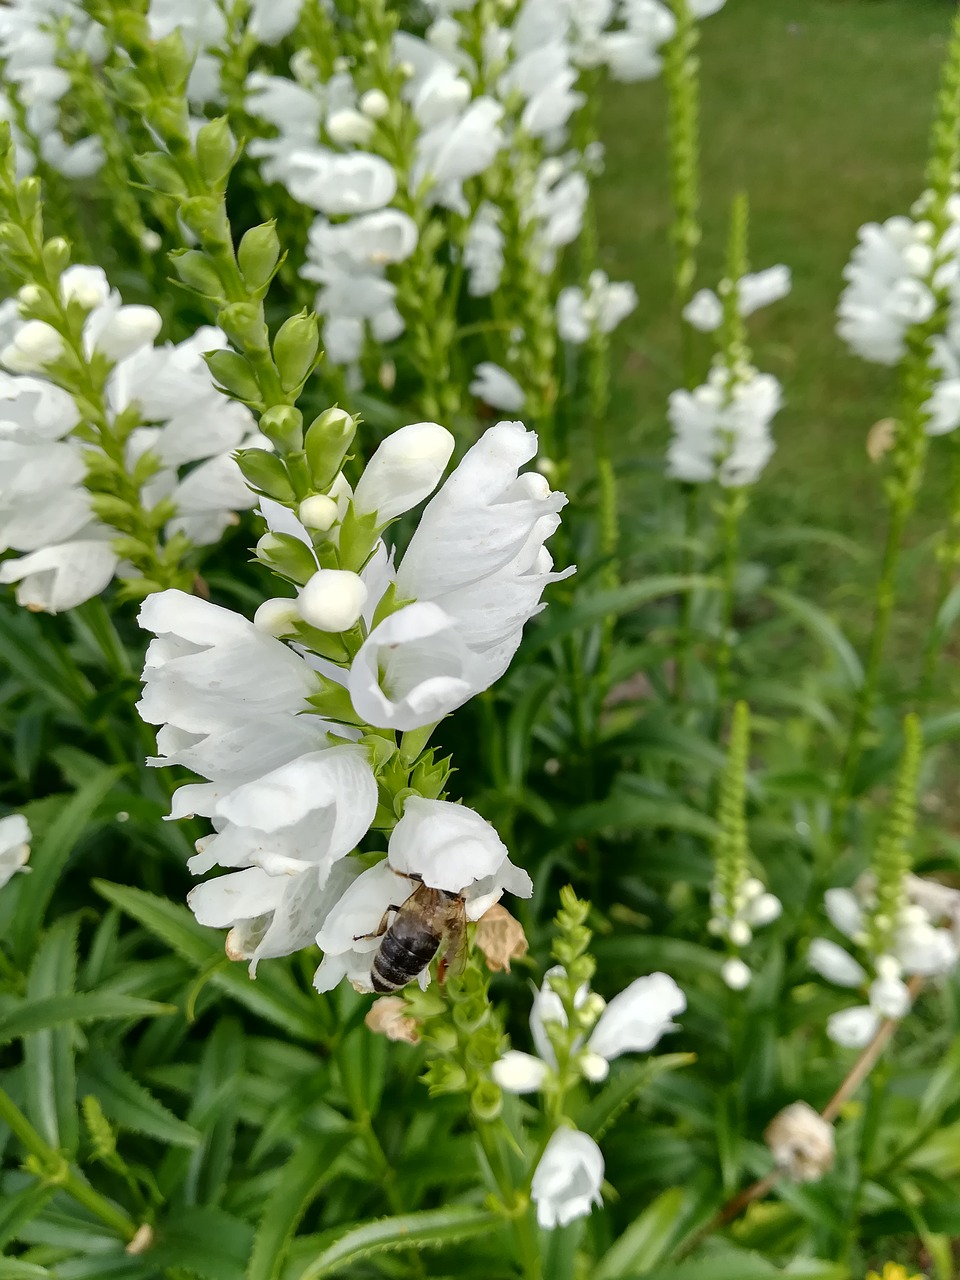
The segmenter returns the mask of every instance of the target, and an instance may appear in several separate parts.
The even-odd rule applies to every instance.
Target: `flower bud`
[[[222,185],[231,170],[236,152],[236,142],[230,130],[226,117],[220,117],[203,124],[197,134],[195,145],[197,161],[201,175],[210,186],[215,188]]]
[[[152,48],[155,61],[165,86],[173,95],[185,89],[192,61],[188,56],[183,34],[178,26],[167,36],[155,42]]]
[[[10,252],[29,258],[31,253],[30,243],[24,231],[13,223],[5,222],[0,225],[0,247]]]
[[[62,302],[66,305],[75,302],[88,312],[107,301],[110,290],[103,268],[75,265],[68,268],[61,276],[59,282],[59,291]]]
[[[257,609],[253,621],[255,627],[264,633],[278,638],[294,634],[300,621],[296,600],[288,598],[272,598],[264,601]]]
[[[17,292],[17,298],[23,309],[33,309],[40,305],[48,295],[37,285],[32,282],[21,287]]]
[[[409,1007],[403,997],[393,996],[384,996],[373,1003],[365,1016],[364,1021],[369,1030],[377,1034],[383,1034],[389,1041],[417,1044],[420,1039],[419,1025],[410,1015]]]
[[[497,903],[490,907],[480,919],[476,926],[474,941],[484,957],[488,968],[493,972],[510,971],[510,961],[527,955],[528,943],[521,925],[501,904]]]
[[[409,425],[393,433],[382,442],[368,463],[356,487],[353,507],[359,515],[376,514],[378,524],[382,525],[420,502],[432,492],[443,474],[454,448],[454,436],[442,426],[429,422]]]
[[[298,585],[304,585],[317,571],[316,561],[309,548],[301,541],[292,535],[268,532],[261,537],[256,546],[256,556],[261,562]]]
[[[325,123],[328,135],[335,144],[342,146],[358,145],[363,146],[368,142],[373,132],[373,125],[370,119],[361,113],[350,108],[345,108],[332,112]]]
[[[145,183],[159,192],[180,197],[187,196],[188,187],[170,157],[158,151],[135,156],[134,161]]]
[[[764,1139],[772,1154],[777,1165],[792,1180],[798,1182],[816,1181],[832,1168],[835,1159],[834,1127],[805,1102],[798,1101],[785,1108],[771,1121],[764,1134]]]
[[[321,569],[314,573],[300,594],[298,604],[300,614],[304,621],[324,632],[342,632],[354,626],[360,617],[368,595],[367,588],[359,575],[346,570]]]
[[[752,974],[748,965],[738,957],[730,957],[724,963],[721,969],[721,975],[724,982],[731,990],[740,991],[748,986],[752,978]]]
[[[234,456],[246,482],[258,491],[280,502],[289,503],[294,499],[294,492],[283,462],[273,454],[263,449],[244,449],[237,452]]]
[[[515,1050],[509,1050],[493,1063],[491,1073],[494,1080],[501,1088],[508,1092],[518,1094],[533,1092],[541,1089],[549,1073],[549,1066],[538,1057]]]
[[[21,179],[17,186],[17,208],[24,221],[28,220],[39,210],[42,193],[42,185],[40,179],[34,175]]]
[[[336,476],[356,433],[356,423],[350,415],[338,407],[332,407],[317,417],[307,430],[304,446],[312,478],[318,490],[327,488]]]
[[[95,350],[115,362],[120,360],[142,347],[151,344],[162,327],[162,318],[152,307],[140,305],[121,306],[97,331],[93,345]],[[95,313],[88,318],[87,325],[99,318]]]
[[[194,196],[183,200],[179,205],[179,214],[185,226],[201,240],[213,240],[222,244],[229,240],[229,231],[223,197],[213,196]]]
[[[601,1055],[588,1050],[582,1053],[579,1062],[582,1077],[592,1083],[599,1083],[606,1079],[609,1072],[609,1062]]]
[[[280,259],[281,247],[276,228],[275,219],[247,231],[241,240],[237,252],[238,264],[245,283],[253,290],[258,290],[266,286],[272,278]]]
[[[25,323],[16,333],[13,341],[0,354],[0,362],[13,372],[24,373],[39,372],[63,355],[64,347],[62,336],[50,325],[40,320],[32,320]]]
[[[70,247],[68,241],[62,237],[53,237],[44,244],[42,252],[43,264],[49,275],[60,276],[68,267],[70,260]]]
[[[360,97],[359,106],[364,115],[374,120],[379,120],[385,118],[389,112],[390,104],[387,96],[381,89],[370,89]]]
[[[203,358],[215,380],[222,388],[242,401],[253,404],[260,403],[261,394],[257,379],[247,361],[236,352],[228,350],[219,350],[203,354]]]
[[[283,452],[288,453],[297,452],[303,449],[303,417],[299,410],[291,406],[278,405],[270,408],[262,416],[259,423],[260,431]]]
[[[268,350],[269,334],[264,320],[262,305],[256,302],[234,302],[220,309],[217,319],[220,326],[234,345],[244,352],[251,350],[264,352]]]
[[[303,312],[287,320],[281,327],[274,340],[273,351],[283,390],[289,391],[300,385],[312,370],[320,345],[319,329],[316,315]]]
[[[298,514],[301,521],[307,529],[326,532],[333,527],[339,516],[339,509],[336,502],[326,495],[314,495],[302,501],[299,507]]]
[[[182,282],[205,298],[219,300],[224,298],[223,287],[217,272],[208,257],[200,251],[180,249],[172,252],[169,256],[178,275]]]
[[[491,1122],[497,1119],[502,1110],[502,1096],[500,1088],[491,1080],[480,1079],[475,1086],[471,1098],[471,1108],[475,1117],[483,1122]]]

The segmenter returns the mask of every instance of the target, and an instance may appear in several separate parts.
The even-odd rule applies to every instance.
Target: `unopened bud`
[[[32,320],[25,323],[16,333],[13,341],[0,354],[0,362],[11,371],[21,373],[31,373],[40,371],[60,357],[64,350],[63,339],[56,329],[43,321]]]
[[[256,555],[261,562],[298,585],[302,585],[315,575],[317,570],[316,561],[308,547],[301,541],[292,535],[269,532],[261,537],[256,546]]]
[[[291,406],[272,406],[261,417],[259,424],[261,432],[284,453],[293,453],[303,449],[303,417],[299,410]]]
[[[371,119],[378,120],[385,118],[389,111],[390,105],[388,97],[381,89],[371,89],[364,93],[359,100],[360,110]]]
[[[211,299],[219,299],[223,297],[223,287],[215,268],[206,255],[197,250],[177,250],[169,255],[173,263],[174,268],[182,282],[202,296]]]
[[[835,1140],[833,1127],[806,1102],[797,1101],[782,1110],[771,1122],[765,1132],[764,1137],[777,1165],[792,1181],[807,1182],[818,1180],[832,1168],[835,1160]]]
[[[294,496],[293,489],[282,461],[273,454],[263,449],[247,449],[239,451],[234,455],[244,477],[250,485],[260,492],[280,502],[291,502]]]
[[[481,1078],[476,1085],[471,1096],[471,1108],[475,1116],[482,1122],[491,1122],[497,1119],[502,1110],[502,1097],[501,1090],[493,1081]]]
[[[256,404],[260,401],[261,395],[259,385],[253,371],[246,360],[236,352],[228,350],[218,350],[204,354],[203,358],[217,383],[228,392],[246,403]]]
[[[266,286],[272,277],[280,258],[281,247],[274,220],[247,230],[241,240],[237,252],[238,266],[248,287],[254,290],[258,290]]]
[[[43,263],[48,275],[60,276],[66,270],[70,261],[70,247],[68,241],[62,237],[53,237],[44,244],[42,252]]]
[[[203,124],[197,134],[195,146],[198,165],[201,175],[210,186],[215,187],[221,186],[231,170],[236,152],[236,142],[230,130],[226,117],[220,117]]]
[[[319,327],[316,315],[303,312],[287,320],[277,333],[273,346],[274,356],[283,389],[288,392],[299,386],[312,370],[320,345]]]
[[[477,922],[474,943],[483,955],[488,968],[493,972],[510,971],[510,962],[527,954],[528,943],[521,925],[499,902],[490,907]]]
[[[79,265],[75,265],[68,268],[61,276],[59,282],[60,297],[64,304],[76,303],[88,312],[106,301],[110,291],[106,276],[102,268]]]
[[[307,529],[326,532],[333,527],[339,516],[339,509],[337,503],[327,495],[314,495],[301,502],[298,512],[301,521]]]
[[[724,982],[731,990],[740,991],[746,988],[750,983],[752,976],[751,970],[743,960],[737,957],[730,957],[722,964],[721,975]]]
[[[356,423],[350,415],[338,407],[333,407],[318,416],[310,426],[305,437],[305,450],[312,478],[317,489],[325,489],[332,483],[338,472],[356,433]]]
[[[165,153],[152,152],[136,156],[134,161],[139,172],[148,186],[166,194],[181,197],[188,193],[186,183],[173,162]]]
[[[300,621],[296,601],[289,598],[273,598],[263,602],[256,611],[253,621],[256,628],[264,633],[278,638],[294,634]]]
[[[346,570],[322,569],[313,574],[300,594],[298,604],[300,614],[304,621],[324,632],[343,632],[354,626],[360,617],[368,595],[367,588],[358,574]]]
[[[417,1044],[421,1037],[418,1023],[410,1015],[409,1007],[403,998],[396,996],[384,996],[373,1003],[365,1016],[364,1021],[368,1029],[374,1033],[383,1035],[390,1041]]]
[[[326,122],[326,130],[332,141],[341,146],[357,145],[362,146],[368,142],[373,132],[373,125],[371,119],[359,112],[350,108],[344,108],[331,113]]]
[[[268,350],[268,333],[264,319],[262,305],[256,302],[234,302],[220,309],[217,319],[220,326],[234,344],[242,351],[254,350],[264,352]]]

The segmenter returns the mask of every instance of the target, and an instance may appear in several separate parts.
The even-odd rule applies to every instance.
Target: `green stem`
[[[38,1178],[47,1185],[58,1186],[125,1240],[131,1240],[136,1231],[136,1224],[128,1215],[91,1187],[77,1170],[71,1166],[62,1154],[52,1148],[33,1127],[6,1092],[0,1087],[0,1121],[6,1124],[39,1166]]]
[[[725,489],[721,518],[721,551],[723,571],[722,576],[723,583],[720,628],[717,655],[717,701],[721,708],[729,693],[730,675],[733,641],[733,623],[735,603],[736,575],[738,559],[740,520],[745,506],[745,495],[743,489]]]
[[[956,439],[954,433],[947,438],[944,445],[949,449],[950,479],[948,502],[948,520],[936,552],[939,566],[933,618],[927,628],[927,638],[917,699],[918,706],[922,708],[928,705],[933,695],[935,681],[945,634],[940,624],[940,615],[954,585],[960,560],[960,440]]]
[[[542,1280],[542,1269],[538,1237],[534,1223],[533,1210],[528,1195],[518,1190],[514,1185],[503,1154],[504,1123],[502,1119],[493,1122],[475,1121],[474,1129],[488,1165],[501,1197],[505,1214],[510,1223],[517,1244],[519,1260],[526,1280]]]
[[[683,703],[687,695],[690,662],[693,644],[693,616],[694,600],[692,591],[684,591],[682,600],[674,692],[676,702]],[[682,483],[684,520],[684,542],[681,561],[681,573],[686,576],[696,572],[696,561],[695,544],[699,535],[700,513],[700,489],[697,484]]]

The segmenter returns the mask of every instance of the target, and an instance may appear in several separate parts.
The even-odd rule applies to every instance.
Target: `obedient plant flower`
[[[474,369],[474,377],[469,386],[469,391],[481,401],[493,408],[508,412],[520,412],[526,402],[526,393],[514,377],[499,365],[489,361],[483,361]]]
[[[0,890],[16,873],[29,870],[26,865],[30,854],[31,832],[26,818],[21,814],[11,814],[0,819]]]
[[[720,293],[725,294],[731,291],[735,292],[737,310],[742,317],[748,317],[758,310],[788,296],[792,286],[791,272],[785,265],[779,264],[758,273],[747,273],[735,282],[725,281],[720,284]],[[688,323],[702,332],[712,332],[720,328],[723,318],[723,304],[717,293],[709,289],[700,289],[692,298],[685,308],[683,314]]]
[[[577,1130],[563,1127],[553,1133],[535,1170],[531,1186],[531,1197],[537,1206],[538,1223],[544,1230],[565,1226],[579,1217],[588,1215],[601,1200],[604,1165],[602,1153],[593,1138]]]
[[[637,306],[636,290],[631,283],[611,283],[605,272],[597,270],[590,274],[587,292],[575,285],[562,290],[557,301],[557,321],[560,338],[574,345],[587,343],[593,333],[610,334]]]

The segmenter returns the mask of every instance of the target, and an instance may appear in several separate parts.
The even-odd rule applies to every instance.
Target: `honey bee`
[[[466,945],[466,927],[465,900],[460,894],[429,887],[421,881],[403,904],[388,907],[375,936],[382,938],[371,965],[371,985],[377,993],[397,992],[420,975],[442,948],[444,949],[438,976],[442,983],[448,966],[461,960]],[[387,920],[391,912],[396,913],[388,927]],[[409,875],[409,879],[420,880],[419,876]]]

